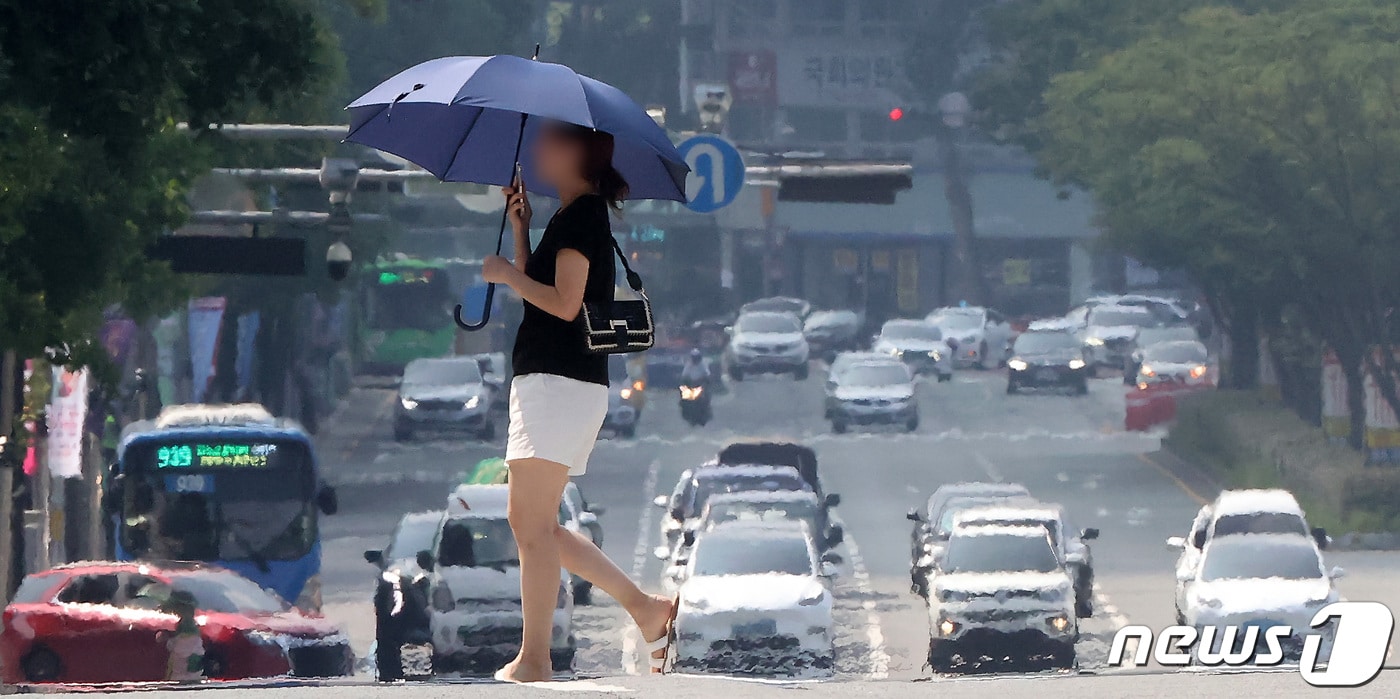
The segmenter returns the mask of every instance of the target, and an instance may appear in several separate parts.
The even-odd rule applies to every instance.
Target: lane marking
[[[658,486],[661,459],[654,459],[650,464],[642,486],[643,492],[642,510],[638,522],[639,528],[635,546],[631,577],[638,586],[645,588],[642,579],[650,553],[649,549],[650,533],[653,526],[654,495]],[[622,636],[621,669],[624,674],[641,674],[644,663],[641,657],[643,645],[634,624],[623,624]]]
[[[865,565],[858,546],[844,522],[833,515],[832,520],[840,525],[847,533],[844,541],[851,566],[853,579],[860,594],[866,598],[861,604],[866,613],[866,632],[869,648],[869,657],[870,671],[866,677],[873,680],[882,680],[888,678],[890,658],[885,648],[885,640],[875,600],[876,593],[868,570]]]
[[[1115,632],[1119,629],[1128,625],[1129,621],[1111,601],[1110,599],[1097,582],[1095,582],[1092,587],[1098,611],[1102,611],[1107,617]]]
[[[1003,482],[1004,478],[1002,474],[994,463],[986,456],[980,452],[973,452],[974,459],[978,464],[989,479],[995,482]]]
[[[1210,502],[1187,484],[1178,476],[1169,469],[1145,453],[1138,453],[1137,458],[1146,463],[1152,466],[1176,485],[1199,505],[1204,505]]]

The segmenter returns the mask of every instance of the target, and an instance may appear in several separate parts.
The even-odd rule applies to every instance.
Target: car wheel
[[[1091,593],[1076,597],[1075,609],[1076,617],[1081,618],[1091,618],[1093,615],[1093,605]]]
[[[1099,378],[1100,374],[1099,367],[1096,363],[1091,363],[1086,369],[1086,373],[1088,378]]]
[[[794,372],[794,376],[795,380],[802,381],[806,380],[808,378],[810,371],[809,367],[807,363],[802,363]]]
[[[496,428],[494,420],[487,419],[483,424],[478,434],[478,438],[483,441],[490,441],[495,439],[496,435]]]
[[[845,434],[848,430],[848,424],[843,420],[832,420],[832,432],[838,434]]]
[[[587,582],[581,582],[576,584],[573,591],[574,599],[576,605],[589,605],[593,602],[591,600],[592,584]]]
[[[937,379],[939,383],[951,382],[953,377],[951,373],[945,374],[939,373]]]
[[[976,368],[983,370],[987,369],[987,346],[984,340],[979,346],[978,353],[978,359],[976,363]]]
[[[1075,394],[1080,396],[1087,395],[1088,391],[1088,387],[1087,382],[1081,380],[1075,387],[1074,392]]]
[[[744,373],[742,369],[732,365],[729,369],[730,378],[735,381],[743,381]]]
[[[918,429],[920,422],[918,416],[915,416],[908,419],[905,425],[906,432],[914,432]]]
[[[576,651],[574,647],[570,647],[562,649],[551,649],[550,653],[552,668],[555,672],[571,672],[573,669],[575,653]]]
[[[1016,384],[1012,382],[1008,382],[1006,390],[1006,395],[1014,395],[1018,392],[1018,388]]]
[[[21,669],[26,680],[30,682],[52,682],[58,680],[62,673],[62,663],[56,653],[44,647],[40,647],[33,650],[21,660]]]

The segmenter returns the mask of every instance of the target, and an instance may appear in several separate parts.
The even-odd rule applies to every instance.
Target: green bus
[[[360,373],[397,376],[408,362],[418,358],[447,356],[452,353],[457,330],[451,313],[455,304],[453,275],[463,264],[457,261],[435,259],[427,260],[397,255],[389,258],[382,258],[362,271],[358,297],[358,358]]]

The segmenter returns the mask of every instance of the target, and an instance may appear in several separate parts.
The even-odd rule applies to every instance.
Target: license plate
[[[735,637],[768,637],[776,635],[776,622],[772,620],[763,620],[733,625],[732,631]]]
[[[1053,370],[1047,369],[1043,369],[1037,374],[1039,381],[1047,382],[1056,381],[1058,378],[1058,374]]]

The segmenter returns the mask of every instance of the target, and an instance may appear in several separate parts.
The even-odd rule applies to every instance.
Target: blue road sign
[[[741,155],[734,145],[719,136],[709,135],[698,135],[686,140],[677,149],[691,169],[687,182],[688,207],[692,210],[701,213],[713,212],[732,203],[743,186],[745,178],[745,166]]]

